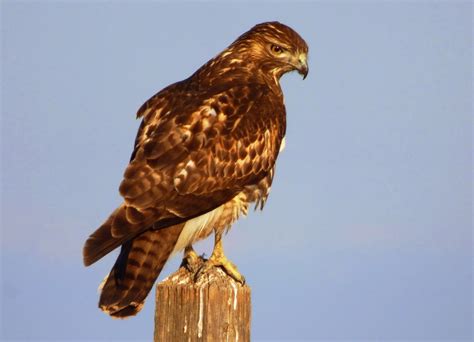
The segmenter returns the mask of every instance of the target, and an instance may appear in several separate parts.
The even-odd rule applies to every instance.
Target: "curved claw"
[[[182,262],[181,263],[180,267],[184,268],[188,271],[193,274],[196,274],[202,268],[205,261],[205,259],[197,254],[192,247],[186,247]]]
[[[243,275],[241,275],[236,266],[231,262],[223,255],[217,255],[213,254],[209,260],[205,261],[203,265],[200,267],[195,276],[195,281],[197,281],[213,267],[219,267],[224,270],[224,272],[235,280],[243,285],[245,284],[245,279]]]

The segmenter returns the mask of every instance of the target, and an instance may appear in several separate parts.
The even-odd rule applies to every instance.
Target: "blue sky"
[[[287,146],[280,158],[271,195],[264,211],[251,214],[236,224],[224,241],[227,255],[236,263],[252,288],[253,312],[252,331],[254,340],[423,340],[467,341],[472,339],[472,30],[472,5],[469,1],[313,2],[189,2],[106,2],[94,1],[54,2],[2,1],[2,39],[2,127],[1,316],[0,337],[6,340],[88,340],[109,339],[148,340],[152,337],[154,302],[151,294],[140,316],[124,321],[112,320],[97,309],[97,286],[114,262],[115,252],[87,270],[82,266],[81,251],[84,240],[120,202],[117,189],[130,154],[137,127],[135,112],[146,99],[165,86],[186,77],[252,26],[263,21],[278,20],[296,29],[310,45],[310,74],[304,82],[296,73],[282,78],[288,117]],[[161,278],[177,269],[179,257],[167,264]],[[210,252],[211,241],[197,245],[200,252]]]

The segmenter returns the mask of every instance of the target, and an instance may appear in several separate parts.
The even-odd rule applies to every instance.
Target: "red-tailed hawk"
[[[171,254],[184,249],[184,262],[191,270],[198,257],[192,248],[193,243],[215,232],[215,247],[205,267],[220,266],[237,281],[245,281],[234,265],[224,256],[221,236],[241,214],[246,214],[248,205],[253,202],[262,208],[269,193],[278,154],[283,146],[286,126],[286,113],[279,79],[284,73],[296,70],[306,78],[308,71],[307,61],[308,45],[294,30],[278,22],[268,22],[257,25],[242,35],[226,49],[204,65],[188,78],[165,88],[152,97],[138,110],[137,117],[142,119],[129,165],[126,169],[119,190],[125,200],[86,241],[83,251],[84,265],[89,266],[120,245],[120,253],[102,288],[99,307],[111,316],[121,318],[134,315],[140,310],[146,297]]]

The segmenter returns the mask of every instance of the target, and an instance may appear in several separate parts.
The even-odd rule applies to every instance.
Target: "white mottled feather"
[[[197,240],[202,230],[204,229],[218,217],[222,211],[222,206],[221,206],[203,215],[194,218],[186,222],[175,246],[172,255],[182,250],[187,246],[191,244]]]
[[[286,139],[284,136],[281,142],[279,152],[282,152],[284,149],[286,145]]]
[[[186,222],[174,248],[172,254],[174,254],[182,250],[186,247],[201,239],[205,238],[211,234],[213,230],[225,229],[230,227],[232,223],[236,221],[241,214],[246,215],[247,213],[247,197],[245,193],[241,192],[230,201],[207,213],[192,219]]]

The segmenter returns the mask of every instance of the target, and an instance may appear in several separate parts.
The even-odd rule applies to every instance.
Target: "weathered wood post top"
[[[221,269],[217,267],[211,268],[196,281],[192,273],[182,267],[158,284],[156,290],[156,304],[154,342],[205,341],[228,342],[250,342],[251,300],[251,294],[250,287],[239,283],[229,276]]]

